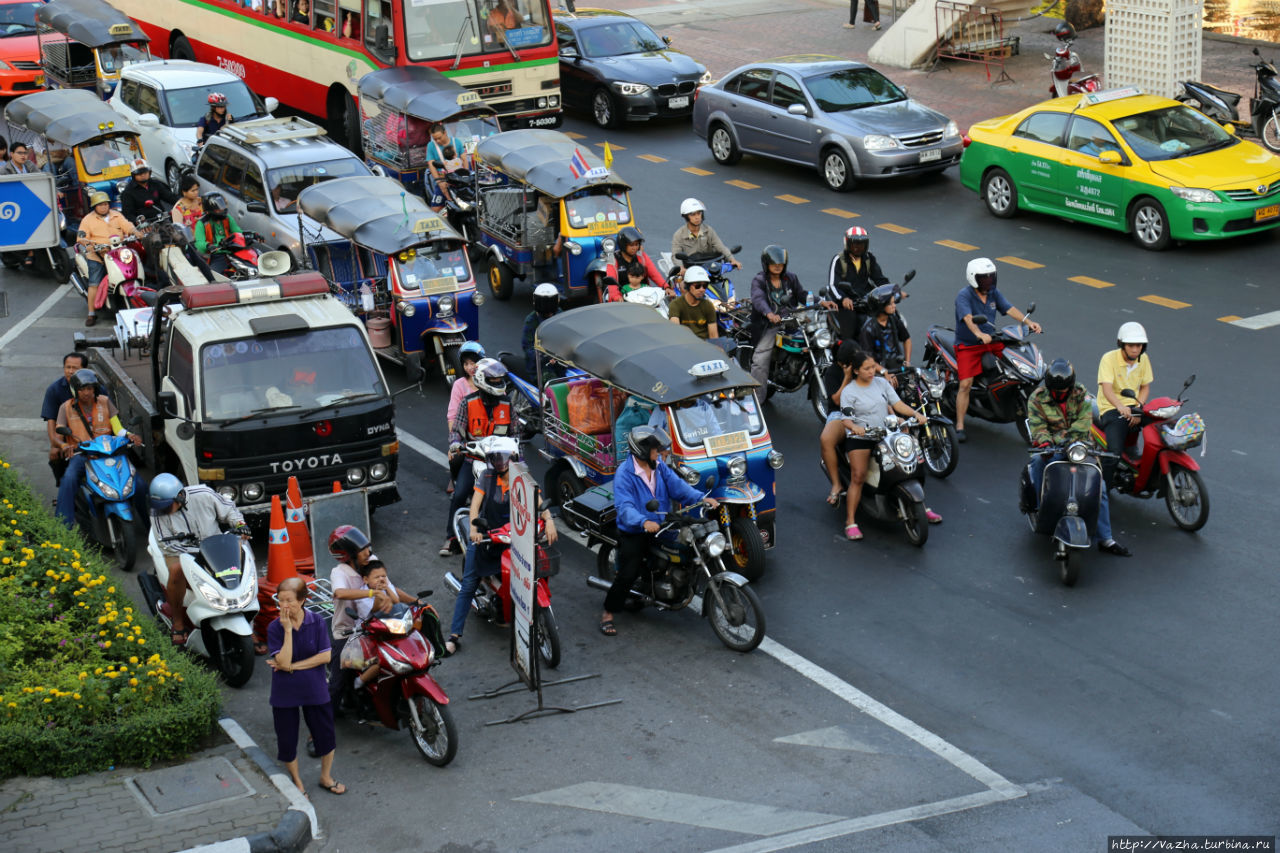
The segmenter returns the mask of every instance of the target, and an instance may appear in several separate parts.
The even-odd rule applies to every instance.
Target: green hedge
[[[21,775],[70,776],[120,765],[148,766],[155,761],[181,757],[197,747],[216,724],[220,698],[215,677],[173,648],[150,615],[134,609],[122,585],[136,580],[115,575],[96,551],[51,515],[7,462],[0,461],[0,778]]]

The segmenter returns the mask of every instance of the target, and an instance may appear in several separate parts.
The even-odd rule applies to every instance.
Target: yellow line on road
[[[961,251],[973,251],[979,248],[974,245],[952,240],[936,240],[935,244],[946,247],[955,249]]]
[[[610,142],[608,143],[610,148],[614,150],[627,150],[625,146],[622,146],[616,143]],[[599,142],[594,144],[599,147],[603,147],[607,142]]]
[[[1242,319],[1242,317],[1235,315],[1227,315],[1222,317],[1217,318],[1219,322],[1229,323],[1233,323],[1237,321]]]
[[[1176,310],[1188,307],[1192,304],[1155,295],[1145,295],[1138,298],[1142,301]]]
[[[696,167],[683,167],[682,171],[699,176],[708,176],[713,174],[713,172]]]
[[[996,259],[1001,262],[1005,263],[1025,269],[1040,269],[1045,265],[1014,256],[1003,256]]]
[[[1115,286],[1113,283],[1097,279],[1087,276],[1074,276],[1069,279],[1070,281],[1082,284],[1091,287],[1099,289],[1107,288]]]
[[[891,223],[884,223],[876,225],[876,227],[898,234],[904,234],[915,233],[915,229],[913,229]]]
[[[648,154],[638,155],[638,159],[640,159],[655,163],[667,162],[667,159],[656,155]]]
[[[821,211],[821,212],[841,218],[849,219],[859,217],[860,214],[837,208],[828,208]]]
[[[724,181],[728,185],[738,187],[744,189],[756,189],[760,186],[749,182],[741,180],[735,179],[733,180]]]
[[[802,204],[809,203],[809,199],[804,198],[788,194],[774,196],[779,200],[794,204]]]
[[[579,133],[571,131],[564,131],[565,135],[572,139],[584,139],[586,138],[584,134]]]

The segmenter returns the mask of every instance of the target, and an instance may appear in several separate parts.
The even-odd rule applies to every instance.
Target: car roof
[[[562,21],[569,24],[578,23],[584,23],[592,21],[619,20],[627,20],[631,21],[640,20],[624,12],[598,8],[577,8],[572,13],[562,9],[553,10],[553,17],[557,22]]]
[[[163,89],[183,89],[212,84],[243,82],[238,76],[216,66],[187,60],[155,60],[125,66],[122,70],[122,77],[143,81]]]
[[[816,54],[797,54],[774,58],[750,64],[751,67],[767,67],[776,70],[787,70],[795,72],[808,74],[838,70],[842,68],[861,68],[868,67],[863,63],[832,55]]]
[[[210,142],[241,152],[270,168],[307,164],[330,160],[351,158],[363,163],[363,159],[324,135],[322,129],[311,123],[297,117],[281,119],[260,119],[234,123],[212,138]],[[283,138],[268,141],[254,142],[243,141],[235,131],[251,131],[255,128],[275,128]],[[322,132],[316,135],[297,135],[308,130],[317,130]]]
[[[1115,98],[1091,104],[1087,102],[1090,96],[1086,95],[1070,95],[1045,101],[1021,111],[1018,115],[1023,117],[1034,112],[1053,111],[1065,113],[1076,113],[1086,117],[1110,121],[1123,117],[1165,108],[1179,106],[1179,101],[1159,96],[1143,94],[1134,94]],[[1110,91],[1120,90],[1104,90],[1094,94],[1106,96]]]

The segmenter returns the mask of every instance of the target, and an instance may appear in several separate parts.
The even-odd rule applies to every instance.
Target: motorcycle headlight
[[[897,147],[898,143],[893,137],[881,134],[869,134],[862,138],[863,147],[867,151],[879,151],[892,149]]]
[[[376,482],[386,479],[389,474],[389,466],[385,463],[379,462],[373,464],[370,468],[369,473],[370,479]]]
[[[1019,373],[1028,378],[1036,379],[1036,369],[1031,365],[1014,359],[1013,361]]]
[[[1087,448],[1082,444],[1078,443],[1071,446],[1067,452],[1067,456],[1070,462],[1078,464],[1084,462],[1087,457]]]
[[[366,473],[363,468],[357,467],[352,467],[347,470],[346,475],[346,480],[349,485],[357,486],[363,483],[366,477]]]
[[[746,476],[747,468],[747,459],[743,456],[736,456],[728,462],[727,469],[732,479],[740,479]]]
[[[483,294],[478,291],[474,291],[472,294],[472,303],[477,307],[481,306],[488,300]]]
[[[399,618],[382,619],[382,624],[386,627],[388,631],[394,635],[407,635],[412,628],[412,621],[407,619]]]
[[[113,487],[100,479],[86,466],[86,472],[89,478],[108,500],[119,500],[119,492]]]
[[[455,305],[455,301],[454,297],[449,295],[439,297],[437,304],[437,315],[441,317],[449,317],[454,313]]]
[[[912,458],[916,455],[914,439],[908,435],[899,434],[893,440],[892,444],[895,455],[904,460]]]
[[[649,91],[650,87],[646,84],[629,82],[614,82],[612,85],[619,93],[625,96],[635,96],[642,95]]]
[[[242,494],[246,502],[256,502],[263,497],[264,491],[264,487],[262,483],[249,483],[242,486]]]
[[[721,556],[727,548],[727,541],[724,535],[718,531],[709,535],[704,541],[704,545],[708,555],[713,558]]]
[[[1065,511],[1067,515],[1077,515],[1079,511],[1079,505],[1077,501],[1073,500],[1069,500],[1065,506]]]
[[[945,388],[945,381],[934,374],[924,375],[924,381],[928,394],[933,398],[941,398]]]
[[[680,475],[688,484],[696,486],[701,481],[701,476],[698,471],[687,465],[682,464],[678,466],[677,471]]]
[[[223,596],[221,589],[217,588],[205,581],[201,580],[197,582],[197,587],[202,595],[210,606],[219,611],[225,611],[230,609],[233,603],[231,600]]]
[[[1153,410],[1147,413],[1151,417],[1163,419],[1171,418],[1181,409],[1181,404],[1161,407]]]
[[[406,301],[402,301],[396,304],[401,313],[406,317],[412,317],[416,312],[416,307],[411,303]]]
[[[401,659],[392,656],[384,649],[381,653],[381,658],[394,673],[400,675],[409,674],[412,670],[412,666],[407,662]]]
[[[1221,199],[1214,191],[1208,189],[1177,187],[1170,187],[1170,191],[1176,196],[1186,201],[1194,203],[1220,203]]]
[[[776,470],[781,468],[784,463],[784,457],[783,453],[777,450],[771,450],[767,456],[767,463],[771,468]]]
[[[833,343],[833,335],[829,329],[824,328],[818,330],[813,337],[815,346],[822,349],[829,349]]]
[[[608,237],[601,240],[601,249],[603,253],[610,254],[616,252],[616,241],[613,237]]]

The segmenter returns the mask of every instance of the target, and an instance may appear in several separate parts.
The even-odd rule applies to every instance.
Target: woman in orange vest
[[[70,438],[63,437],[61,452],[68,464],[59,487],[55,512],[69,527],[74,526],[74,499],[83,477],[86,463],[84,456],[74,453],[80,443],[102,435],[127,435],[135,446],[141,443],[141,437],[126,431],[120,423],[116,406],[105,396],[98,393],[98,378],[93,370],[84,368],[73,374],[68,383],[74,396],[62,405],[59,411],[56,426],[68,428],[72,434]],[[135,496],[146,494],[146,488],[140,485],[135,490]]]
[[[453,457],[462,452],[463,443],[488,436],[510,436],[514,434],[512,414],[508,397],[507,368],[497,359],[485,358],[479,362],[472,381],[477,390],[462,399],[450,430],[449,457]],[[455,513],[469,501],[474,489],[475,479],[472,465],[465,461],[458,475],[446,522],[446,538],[439,552],[441,557],[462,552],[461,545],[453,534],[452,520]]]

